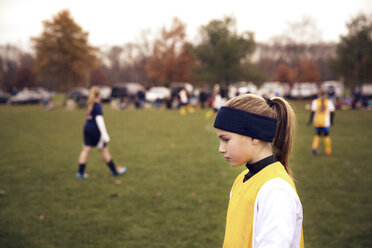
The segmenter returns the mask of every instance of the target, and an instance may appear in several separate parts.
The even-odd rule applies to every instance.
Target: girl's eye
[[[227,142],[229,141],[229,139],[223,138],[222,141]]]

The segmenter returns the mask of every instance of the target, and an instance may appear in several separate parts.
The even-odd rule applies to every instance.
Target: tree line
[[[173,82],[189,82],[199,86],[211,86],[215,84],[229,85],[240,81],[251,81],[258,85],[266,81],[286,82],[292,85],[296,82],[318,82],[335,79],[344,81],[345,85],[356,86],[366,82],[372,82],[372,21],[372,17],[362,13],[352,18],[346,25],[348,33],[340,38],[339,43],[325,43],[317,38],[319,33],[311,19],[305,18],[300,22],[289,24],[289,30],[267,43],[257,43],[254,38],[254,33],[247,31],[238,34],[236,18],[232,17],[212,20],[207,24],[200,27],[198,39],[192,43],[186,40],[186,24],[175,17],[169,27],[164,26],[154,40],[149,39],[149,31],[143,31],[138,42],[104,48],[93,47],[89,44],[88,35],[73,19],[68,10],[62,10],[51,19],[43,22],[44,29],[40,36],[31,38],[33,53],[27,53],[12,45],[0,46],[0,88],[7,91],[17,88],[42,86],[46,88],[64,92],[75,87],[97,85],[111,85],[121,82],[140,82],[146,86],[159,85],[167,85]]]

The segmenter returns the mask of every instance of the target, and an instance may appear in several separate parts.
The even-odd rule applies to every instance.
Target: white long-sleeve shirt
[[[303,222],[303,214],[302,205],[298,196],[292,186],[284,180],[280,178],[274,178],[264,184],[259,191],[255,202],[254,217],[252,248],[276,247],[285,248],[283,247],[294,248],[300,247],[302,220]]]

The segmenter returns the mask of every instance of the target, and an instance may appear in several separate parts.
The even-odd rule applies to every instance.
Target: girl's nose
[[[222,145],[222,141],[219,146],[219,152],[221,153],[225,153],[226,152],[226,148],[225,147],[223,143]]]

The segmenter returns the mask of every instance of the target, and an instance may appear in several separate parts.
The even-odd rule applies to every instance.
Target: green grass
[[[234,179],[241,170],[230,168],[218,153],[218,141],[212,126],[212,119],[206,120],[201,110],[192,115],[180,116],[177,111],[158,110],[129,110],[116,111],[105,105],[105,118],[111,140],[108,146],[117,165],[126,164],[129,172],[119,177],[112,177],[97,151],[93,150],[88,160],[87,171],[91,177],[86,180],[76,180],[77,160],[82,142],[82,127],[84,123],[84,110],[68,110],[61,108],[47,112],[40,106],[0,106],[0,247],[173,247],[220,247],[223,240],[228,195]],[[305,110],[303,102],[295,102],[294,105],[298,120],[297,138],[291,160],[298,190],[304,209],[304,231],[306,247],[370,247],[372,243],[370,236],[372,232],[372,158],[371,154],[372,140],[372,111],[345,111],[336,113],[336,124],[331,131],[334,154],[331,158],[322,155],[314,156],[309,152],[314,130],[306,125],[309,113]]]

